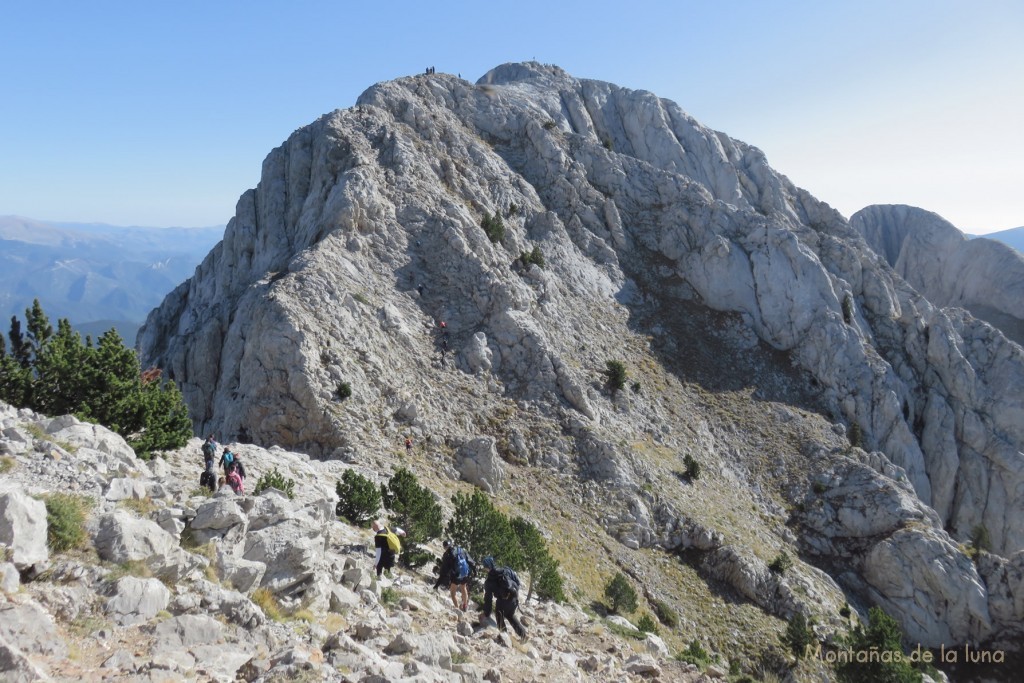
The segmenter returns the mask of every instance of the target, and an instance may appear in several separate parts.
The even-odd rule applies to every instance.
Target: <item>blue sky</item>
[[[704,124],[762,148],[774,168],[847,216],[871,203],[907,203],[935,211],[967,232],[985,233],[1024,225],[1024,2],[881,0],[794,2],[435,2],[152,2],[0,0],[0,212],[47,220],[159,226],[226,224],[241,193],[257,183],[263,157],[297,128],[334,109],[348,107],[372,83],[422,71],[427,65],[474,81],[497,64],[532,59],[561,66],[575,76],[605,80],[673,100]]]

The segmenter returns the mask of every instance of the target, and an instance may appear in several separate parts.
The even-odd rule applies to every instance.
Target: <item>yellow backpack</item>
[[[390,550],[397,555],[401,553],[401,543],[399,537],[388,528],[386,526],[384,530],[386,534],[387,543]]]

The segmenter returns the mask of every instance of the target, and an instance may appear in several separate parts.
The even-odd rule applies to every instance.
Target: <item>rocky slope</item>
[[[0,483],[0,540],[6,551],[0,566],[0,678],[6,681],[232,681],[236,680],[425,681],[646,680],[653,676],[682,681],[699,680],[697,667],[672,660],[662,638],[633,639],[613,633],[611,623],[567,606],[530,602],[522,610],[532,638],[525,644],[498,632],[492,622],[475,623],[480,614],[453,612],[447,594],[429,590],[434,577],[405,572],[378,581],[370,570],[369,532],[334,520],[333,484],[346,466],[339,462],[318,462],[283,449],[236,445],[251,475],[274,468],[299,481],[294,501],[273,489],[256,496],[236,496],[226,488],[212,496],[195,485],[200,441],[149,462],[139,460],[118,435],[70,417],[50,418],[0,404],[5,471]],[[47,549],[47,514],[41,498],[57,492],[84,496],[90,501],[89,548],[55,555]]]
[[[869,206],[850,217],[850,224],[861,233],[872,248],[886,259],[899,275],[936,305],[961,307],[1001,330],[1009,338],[1024,346],[1024,254],[998,241],[981,237],[969,239],[959,230],[936,214],[917,208],[900,205]]]
[[[583,596],[596,596],[595,569],[627,568],[655,597],[664,595],[719,645],[756,660],[797,610],[817,617],[822,635],[846,628],[839,607],[878,604],[900,620],[910,640],[928,645],[1016,642],[1024,615],[1020,567],[1024,557],[1024,396],[1024,353],[995,329],[959,310],[937,308],[888,266],[840,215],[773,171],[758,149],[701,126],[672,102],[602,82],[576,79],[555,67],[531,63],[500,66],[474,84],[440,73],[373,85],[351,109],[336,111],[299,130],[266,158],[259,187],[242,195],[224,237],[195,273],[150,315],[138,342],[145,361],[164,367],[183,389],[199,431],[346,460],[387,473],[407,433],[429,454],[412,467],[444,488],[463,477],[557,537],[576,538],[578,520],[596,520],[600,532],[566,544],[560,556]],[[960,546],[983,526],[991,540],[992,563],[973,564]],[[602,388],[605,362],[622,359],[630,374],[626,389],[613,395]],[[766,567],[782,551],[804,560],[782,578]],[[492,242],[480,226],[495,213],[503,217],[504,236]],[[700,479],[681,477],[687,455],[704,465]],[[538,248],[544,267],[519,258]],[[708,603],[708,594],[729,596],[724,605]]]

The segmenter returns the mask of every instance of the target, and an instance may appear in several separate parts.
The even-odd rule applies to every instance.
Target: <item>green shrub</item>
[[[851,426],[849,432],[849,440],[852,447],[863,447],[863,431],[858,423],[854,422]]]
[[[626,385],[627,372],[625,366],[621,361],[615,360],[610,360],[606,362],[606,369],[603,374],[606,380],[605,384],[606,388],[610,390],[613,396]]]
[[[337,397],[341,401],[348,399],[352,394],[352,390],[351,385],[347,382],[339,382],[336,392]]]
[[[606,585],[604,591],[604,595],[608,602],[608,606],[611,612],[616,613],[623,611],[631,613],[637,609],[637,593],[628,580],[621,572],[617,572],[613,578]]]
[[[336,507],[336,514],[347,519],[352,523],[358,525],[364,525],[376,516],[381,507],[382,499],[378,488],[368,479],[350,469],[344,472],[341,479],[336,485],[336,492],[340,499]]]
[[[649,614],[646,613],[641,616],[636,625],[638,630],[644,633],[652,633],[657,634],[658,630],[656,622]]]
[[[908,657],[904,655],[897,662],[894,656],[865,658],[870,661],[840,661],[836,666],[837,679],[842,683],[866,683],[871,682],[900,683],[909,683],[922,681],[921,673],[912,667]],[[866,630],[859,624],[844,640],[843,644],[854,652],[903,653],[902,640],[902,633],[897,622],[878,607],[872,607],[869,611],[869,624]]]
[[[676,660],[690,663],[703,669],[710,665],[713,661],[712,657],[701,645],[697,640],[692,640],[687,649],[677,654],[675,658]]]
[[[778,575],[782,575],[793,566],[793,561],[785,551],[782,551],[768,566],[770,571]]]
[[[532,264],[536,264],[539,268],[544,268],[546,264],[543,254],[540,249],[540,247],[535,245],[530,252],[522,252],[520,256],[520,260],[524,267],[528,268]]]
[[[55,493],[47,497],[45,501],[47,512],[47,540],[49,548],[56,553],[84,547],[88,538],[85,527],[86,512],[89,505],[87,499],[69,494]]]
[[[988,552],[991,547],[991,540],[989,532],[986,526],[982,524],[979,524],[973,527],[971,535],[971,541],[973,546],[976,551],[983,551]]]
[[[5,455],[0,457],[0,474],[5,474],[10,471],[13,470],[17,463],[15,459],[10,456]]]
[[[684,474],[684,478],[689,481],[694,481],[700,477],[702,469],[701,464],[691,455],[688,452],[684,457],[684,463],[685,469]]]
[[[443,513],[440,505],[429,490],[419,484],[414,474],[405,468],[399,468],[387,483],[380,486],[381,499],[384,507],[391,511],[391,521],[406,532],[400,562],[405,566],[413,568],[423,566],[432,558],[432,554],[422,549],[422,545],[440,536],[443,530]]]
[[[788,621],[787,628],[782,638],[784,644],[788,646],[793,655],[799,659],[804,657],[807,653],[807,647],[816,642],[816,638],[812,629],[813,621],[808,621],[803,614],[798,612],[791,617]]]
[[[491,242],[498,243],[504,239],[505,233],[505,228],[501,216],[496,211],[493,216],[485,212],[480,225]]]
[[[660,600],[654,600],[654,612],[659,621],[664,625],[670,628],[675,628],[679,622],[677,613],[673,610],[671,606]]]
[[[254,495],[258,495],[263,491],[272,488],[282,491],[290,499],[294,498],[295,481],[290,478],[286,478],[276,467],[265,473],[259,478],[254,491]]]
[[[380,598],[380,604],[393,605],[397,603],[401,597],[397,590],[391,587],[385,587],[381,589]]]
[[[854,311],[852,298],[848,294],[844,296],[842,303],[842,311],[845,324],[849,325],[852,323],[854,315]]]

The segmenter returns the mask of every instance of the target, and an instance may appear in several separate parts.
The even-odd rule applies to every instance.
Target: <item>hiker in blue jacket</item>
[[[521,640],[526,641],[528,637],[525,629],[515,614],[519,604],[518,600],[519,580],[515,572],[509,567],[497,567],[493,557],[489,556],[483,559],[483,566],[489,570],[484,583],[484,617],[490,617],[493,597],[497,624],[500,631],[506,631],[504,620],[508,620]]]
[[[439,577],[432,588],[436,589],[445,584],[448,585],[453,603],[456,609],[467,610],[469,599],[468,584],[474,572],[475,564],[467,551],[453,544],[450,539],[446,539],[442,544],[445,550],[442,556]],[[458,597],[461,592],[461,603]]]

